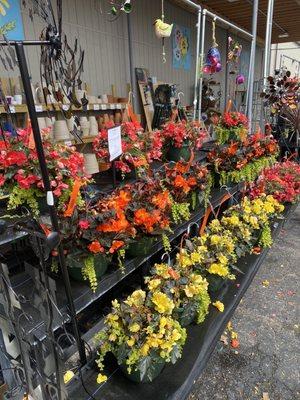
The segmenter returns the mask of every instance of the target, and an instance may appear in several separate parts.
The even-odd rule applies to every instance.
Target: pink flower
[[[90,226],[90,222],[87,220],[80,220],[78,226],[79,224],[80,229],[87,230]]]

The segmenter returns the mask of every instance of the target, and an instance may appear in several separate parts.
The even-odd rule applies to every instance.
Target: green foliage
[[[38,190],[33,188],[25,189],[21,188],[15,185],[10,193],[10,195],[7,208],[9,210],[14,210],[20,206],[25,206],[27,205],[30,209],[34,216],[39,216],[39,209],[38,200],[37,202],[38,197],[41,197],[41,192]]]
[[[89,256],[84,259],[84,266],[82,269],[82,275],[84,280],[88,280],[92,291],[95,292],[97,288],[98,284],[95,270],[94,261],[94,256],[90,255],[92,256]]]
[[[224,171],[220,172],[220,184],[225,185],[230,182],[236,182],[234,183],[245,182],[252,182],[257,179],[257,178],[265,168],[269,167],[276,162],[276,155],[272,155],[274,156],[262,157],[246,165],[242,169],[226,172]]]
[[[207,290],[203,290],[199,295],[197,305],[197,321],[196,319],[197,324],[198,324],[202,323],[205,319],[209,311],[209,306],[211,302],[211,300]]]
[[[16,22],[17,21],[13,20],[5,24],[0,27],[0,33],[1,35],[5,35],[10,31],[14,30],[16,26]]]
[[[270,224],[268,223],[267,223],[263,226],[260,237],[259,242],[260,245],[265,248],[269,248],[272,246],[273,242],[272,237]]]
[[[171,250],[171,245],[168,237],[164,232],[162,235],[162,239],[163,247],[165,251],[166,252],[170,252]]]
[[[172,215],[173,221],[177,224],[181,223],[181,222],[189,220],[190,216],[189,204],[187,203],[181,203],[173,202],[172,205]]]

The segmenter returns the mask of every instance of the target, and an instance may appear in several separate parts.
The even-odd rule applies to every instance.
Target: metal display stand
[[[34,100],[31,88],[30,78],[24,48],[26,46],[61,46],[60,38],[53,41],[10,41],[8,44],[5,40],[0,42],[3,47],[9,45],[14,46],[20,71],[26,98],[28,110],[31,122],[34,140],[42,176],[44,186],[47,196],[47,203],[52,225],[54,231],[59,233],[59,226],[58,219],[54,202],[53,191],[52,193],[50,182],[43,146],[42,140],[38,123]],[[83,366],[86,362],[86,357],[84,344],[81,338],[77,322],[75,309],[72,296],[71,287],[67,266],[62,245],[60,243],[58,247],[59,259],[59,263],[62,275],[70,315],[75,339],[78,347],[80,361]]]

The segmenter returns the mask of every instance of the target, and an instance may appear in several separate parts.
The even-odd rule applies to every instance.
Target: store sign
[[[0,1],[0,34],[5,35],[8,40],[23,40],[25,39],[24,35],[23,24],[20,5],[20,0],[7,0],[5,1]]]
[[[115,127],[108,130],[108,146],[110,157],[110,161],[114,160],[122,154],[121,130],[121,129],[120,125],[119,127]]]

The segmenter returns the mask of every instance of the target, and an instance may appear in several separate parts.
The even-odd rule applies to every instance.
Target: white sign
[[[9,107],[11,113],[16,113],[16,111],[15,106],[11,105]]]
[[[68,111],[70,107],[70,105],[68,105],[64,104],[63,106],[62,104],[62,108],[64,111]]]
[[[121,130],[121,129],[120,125],[119,127],[112,128],[108,130],[108,145],[110,156],[110,161],[112,161],[118,157],[122,154]]]
[[[95,111],[98,110],[100,110],[100,105],[98,104],[94,104],[93,107]]]
[[[107,110],[107,105],[105,104],[100,104],[101,111],[102,110]]]
[[[42,112],[43,110],[43,106],[41,105],[36,105],[35,108],[36,112]]]

